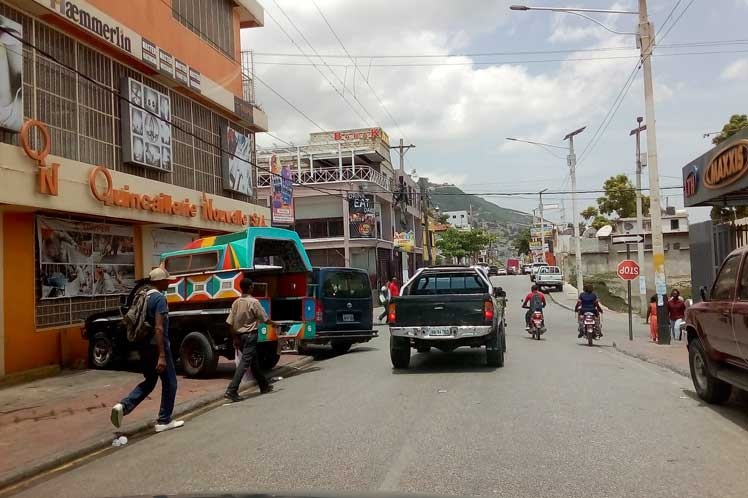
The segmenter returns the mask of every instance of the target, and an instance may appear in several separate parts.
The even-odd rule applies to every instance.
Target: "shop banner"
[[[394,236],[393,245],[396,247],[401,249],[406,252],[413,252],[415,245],[415,235],[414,231],[405,231],[403,232],[396,232]]]
[[[284,226],[293,225],[295,221],[294,205],[293,200],[293,186],[292,173],[289,165],[282,165],[279,156],[272,154],[270,162],[272,175],[271,208],[272,226]]]
[[[128,97],[121,101],[122,119],[120,124],[123,154],[123,162],[141,165],[167,172],[172,172],[172,141],[171,118],[171,101],[169,96],[131,78],[126,77],[121,80],[120,94]]]
[[[0,29],[7,34],[0,39],[0,82],[4,83],[0,87],[0,127],[15,132],[19,132],[22,126],[24,113],[23,100],[23,46],[20,40],[23,36],[22,26],[18,23],[0,15]]]
[[[376,234],[376,217],[375,212],[374,199],[372,195],[368,195],[356,193],[348,193],[349,211],[349,222],[350,238],[374,238]]]
[[[246,135],[236,130],[229,125],[223,129],[223,147],[225,151],[222,155],[223,189],[232,191],[251,196],[253,188],[252,173],[252,159],[251,155],[254,148],[251,135]]]
[[[37,216],[36,221],[39,252],[39,279],[41,286],[41,299],[48,299],[126,294],[133,289],[135,281],[135,249],[133,228],[128,226],[59,219]]]
[[[161,254],[183,249],[189,244],[198,238],[197,234],[172,230],[158,229],[151,230],[152,246],[151,257],[151,266],[148,270],[159,266]]]

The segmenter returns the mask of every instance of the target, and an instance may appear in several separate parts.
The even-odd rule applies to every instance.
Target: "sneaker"
[[[260,392],[261,394],[265,394],[270,392],[274,390],[274,386],[272,385],[267,385],[266,387],[262,388],[260,388]]]
[[[244,398],[240,396],[236,393],[224,393],[224,398],[232,402],[240,402],[244,400]]]
[[[584,336],[584,332],[582,331],[580,331],[578,335],[578,338],[582,338]]]
[[[117,403],[112,407],[110,417],[111,423],[117,428],[121,428],[122,421],[124,414],[124,408],[121,403]]]
[[[184,425],[184,421],[180,420],[173,420],[167,424],[155,424],[155,432],[159,433],[165,431],[172,429],[181,427]]]

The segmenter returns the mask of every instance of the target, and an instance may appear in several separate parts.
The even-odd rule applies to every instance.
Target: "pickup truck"
[[[743,247],[732,252],[723,262],[711,288],[702,287],[699,292],[703,300],[686,309],[686,330],[688,345],[690,370],[695,390],[702,399],[709,403],[718,404],[726,402],[729,398],[733,387],[748,391],[748,247]]]
[[[531,266],[530,278],[533,283],[540,269],[544,267],[548,266],[548,264],[544,262],[534,262]]]
[[[480,347],[485,346],[487,365],[502,368],[506,349],[504,311],[506,293],[499,287],[493,287],[489,279],[477,268],[448,266],[444,267],[431,267],[419,269],[401,290],[401,296],[393,298],[388,307],[388,321],[390,329],[390,355],[393,367],[397,369],[408,369],[412,347],[420,353],[427,353],[434,347],[448,353],[461,346]]]
[[[541,266],[539,269],[535,277],[535,283],[539,288],[540,290],[553,288],[558,291],[563,290],[564,276],[559,267],[555,266]]]

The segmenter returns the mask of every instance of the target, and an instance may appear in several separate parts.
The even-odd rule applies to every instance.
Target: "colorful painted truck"
[[[234,360],[234,351],[226,320],[232,303],[240,294],[239,282],[246,276],[254,281],[254,294],[275,324],[262,325],[258,332],[258,351],[261,367],[268,370],[277,364],[281,349],[295,349],[300,341],[315,338],[315,301],[308,287],[312,270],[311,264],[296,232],[277,228],[251,227],[241,232],[198,239],[181,250],[163,254],[161,263],[173,278],[166,292],[170,313],[170,336],[173,354],[188,376],[205,376],[214,373],[220,356]],[[132,347],[124,335],[121,318],[132,297],[133,293],[120,311],[93,315],[86,321],[85,334],[89,340],[90,363],[96,368],[105,368]]]

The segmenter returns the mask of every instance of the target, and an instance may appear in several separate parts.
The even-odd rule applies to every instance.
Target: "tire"
[[[96,369],[105,369],[110,368],[114,365],[115,357],[114,344],[111,338],[104,332],[98,332],[89,340],[88,357],[88,362],[90,367]]]
[[[562,292],[563,290],[563,286],[558,286],[554,289],[558,292]]]
[[[331,346],[333,351],[338,354],[344,354],[350,350],[352,343],[348,341],[332,341]]]
[[[258,362],[261,370],[266,371],[270,371],[276,366],[280,359],[280,355],[278,353],[278,345],[277,341],[271,341],[269,342],[262,342],[257,345]]]
[[[689,363],[691,375],[695,390],[701,399],[711,404],[723,404],[729,399],[732,389],[731,385],[712,376],[708,369],[707,356],[705,351],[699,339],[695,338],[689,345]]]
[[[588,342],[588,346],[593,346],[593,335],[588,333],[586,334],[587,336]]]
[[[390,338],[390,355],[392,364],[395,369],[407,369],[409,366],[411,351],[409,340],[408,338],[404,338],[392,336]]]
[[[429,346],[418,346],[416,349],[418,353],[429,353],[431,349],[431,347]]]
[[[189,377],[205,377],[215,373],[218,361],[218,355],[209,339],[205,333],[196,331],[190,333],[185,336],[181,343],[179,351],[179,355],[184,373]]]
[[[490,340],[486,345],[486,366],[500,368],[504,366],[504,353],[500,339],[498,330],[494,331]],[[490,347],[494,347],[497,349],[487,349]]]

